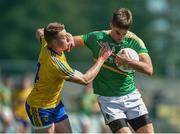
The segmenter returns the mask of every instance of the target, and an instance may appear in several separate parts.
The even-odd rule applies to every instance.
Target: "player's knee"
[[[116,120],[115,120],[109,123],[109,126],[112,132],[115,133],[119,133],[122,132],[120,133],[125,132],[123,133],[127,132],[131,132],[130,131],[128,127],[127,120],[125,119],[118,119]]]
[[[134,119],[128,120],[129,123],[134,130],[134,131],[144,133],[142,132],[146,133],[151,132],[153,133],[154,129],[153,131],[153,128],[152,122],[149,116],[148,115],[148,114],[144,115],[143,115]]]
[[[152,124],[148,124],[136,130],[137,133],[149,133],[153,134],[154,133],[154,129]]]
[[[120,129],[115,132],[116,133],[128,133],[128,134],[132,133],[130,129],[128,128],[130,127],[124,127]]]

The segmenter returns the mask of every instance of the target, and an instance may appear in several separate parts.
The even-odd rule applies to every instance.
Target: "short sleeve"
[[[72,78],[74,75],[74,70],[71,68],[67,62],[63,62],[58,59],[59,58],[53,57],[52,57],[59,71],[59,77],[60,77],[66,80],[72,79]]]
[[[88,48],[92,49],[94,43],[95,45],[96,43],[96,42],[98,39],[98,33],[96,32],[92,32],[82,35],[82,40],[83,38],[84,43]]]

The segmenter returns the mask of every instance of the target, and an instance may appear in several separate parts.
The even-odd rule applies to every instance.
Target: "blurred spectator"
[[[153,118],[157,118],[155,119],[159,118],[158,114],[158,110],[159,106],[163,99],[164,98],[162,93],[161,90],[157,90],[154,94],[152,98],[152,104],[150,112],[152,117]]]
[[[30,92],[32,88],[32,82],[30,78],[29,77],[25,77],[21,82],[20,87],[13,92],[12,96],[13,100],[12,103],[13,112],[15,117],[16,123],[16,128],[18,133],[28,133],[30,130],[30,126],[28,117],[25,109],[25,105],[26,99]]]
[[[14,84],[14,82],[12,78],[10,77],[8,77],[3,80],[3,83],[0,83],[0,112],[1,128],[1,132],[7,133],[10,132],[10,133],[15,131],[14,128],[14,119],[11,107],[11,95]]]
[[[97,97],[96,95],[92,93],[92,85],[90,84],[85,88],[84,92],[80,98],[80,122],[82,130],[81,132],[84,133],[89,133],[93,132],[98,131],[103,133],[110,132],[110,129],[105,125],[104,124],[103,118],[100,112],[99,105],[98,107]]]

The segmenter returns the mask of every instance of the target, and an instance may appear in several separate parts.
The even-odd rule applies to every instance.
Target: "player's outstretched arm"
[[[80,73],[82,72],[76,71],[75,72],[75,73],[73,77],[70,81],[81,84],[86,85],[90,83],[97,75],[100,70],[101,67],[106,60],[112,53],[112,52],[109,46],[107,44],[106,46],[100,49],[98,60],[96,62],[85,74]]]
[[[69,52],[75,47],[83,47],[84,45],[84,43],[82,37],[80,35],[76,36],[72,36],[71,34],[67,34],[67,38],[68,36],[71,41],[72,42],[70,46],[69,44],[68,52]],[[72,38],[71,39],[71,37],[72,37]]]
[[[78,35],[79,36],[73,36],[74,41],[75,45],[75,47],[80,47],[84,46],[84,42],[83,41],[82,36]]]
[[[72,43],[69,46],[67,51],[70,52],[74,47],[83,47],[84,46],[84,43],[81,36],[79,35],[78,36],[74,36],[72,37],[72,35],[71,34],[68,35],[67,33],[67,37],[69,37],[70,38],[70,40],[73,40],[71,41]],[[71,38],[72,37],[72,38]]]

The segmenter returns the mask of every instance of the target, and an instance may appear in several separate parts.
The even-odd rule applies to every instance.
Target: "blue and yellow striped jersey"
[[[47,47],[47,44],[43,37],[42,39],[41,44],[41,49],[38,61],[37,67],[37,71],[33,89],[27,99],[27,103],[31,106],[33,107],[44,108],[52,108],[58,105],[61,99],[61,91],[63,87],[65,80],[71,79],[73,77],[74,73],[73,69],[70,67],[66,60],[66,58],[63,52],[61,53],[63,54],[59,55],[54,51],[51,48]]]

